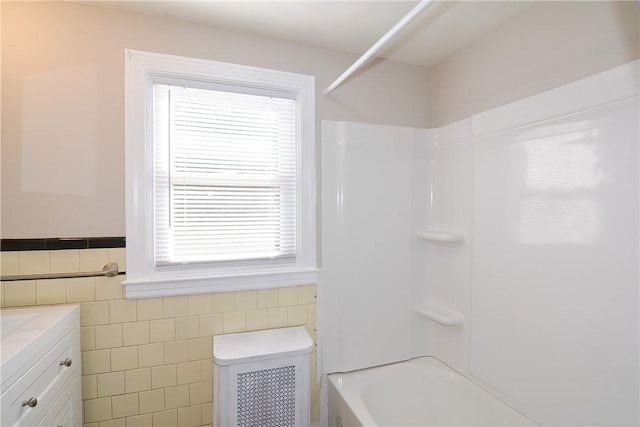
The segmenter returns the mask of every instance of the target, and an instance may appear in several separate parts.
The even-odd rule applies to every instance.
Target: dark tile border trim
[[[23,251],[46,250],[81,249],[104,248],[122,248],[126,247],[126,237],[87,237],[85,238],[52,238],[30,239],[0,239],[0,251]]]

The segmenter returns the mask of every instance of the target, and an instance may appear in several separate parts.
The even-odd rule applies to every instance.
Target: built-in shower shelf
[[[465,241],[465,235],[460,232],[444,230],[427,229],[417,230],[415,234],[417,237],[423,240],[433,243],[461,243]]]
[[[456,326],[464,324],[464,317],[460,314],[432,303],[422,303],[414,306],[414,311],[424,317],[445,326]]]

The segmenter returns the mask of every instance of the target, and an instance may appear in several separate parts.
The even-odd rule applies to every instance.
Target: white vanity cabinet
[[[58,306],[0,311],[2,327],[2,380],[0,426],[4,427],[15,426],[45,426],[82,427],[80,328],[79,306]]]
[[[76,376],[54,404],[49,410],[38,426],[41,427],[56,426],[56,427],[81,425],[78,420],[82,419],[81,397],[80,382],[80,378]]]

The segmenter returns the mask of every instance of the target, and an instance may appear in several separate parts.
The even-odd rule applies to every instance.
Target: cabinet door
[[[50,409],[38,425],[38,427],[82,427],[81,395],[79,379],[76,377],[69,385]]]

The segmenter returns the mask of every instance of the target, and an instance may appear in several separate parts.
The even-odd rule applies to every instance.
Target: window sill
[[[271,272],[262,272],[221,276],[193,277],[158,279],[130,279],[123,281],[127,299],[151,298],[156,297],[192,295],[196,294],[263,289],[313,284],[317,283],[318,270],[314,268],[302,268],[285,271]]]

